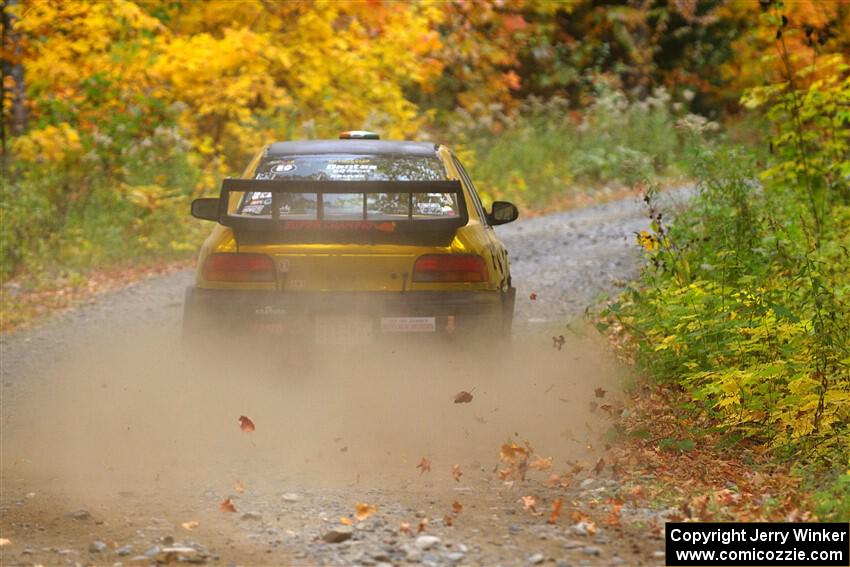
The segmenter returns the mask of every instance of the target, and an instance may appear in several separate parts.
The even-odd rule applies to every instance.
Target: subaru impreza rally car
[[[486,212],[466,171],[448,147],[428,142],[382,141],[370,132],[344,133],[339,140],[286,141],[268,144],[250,162],[241,178],[224,179],[219,197],[196,199],[192,204],[192,216],[217,223],[200,250],[195,284],[187,289],[184,316],[184,337],[193,337],[209,330],[227,333],[250,331],[272,336],[286,336],[324,343],[361,343],[397,335],[429,336],[471,334],[510,336],[515,301],[507,250],[492,228],[518,218],[516,206],[499,200]]]

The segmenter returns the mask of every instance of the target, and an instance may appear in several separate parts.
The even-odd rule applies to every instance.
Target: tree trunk
[[[11,90],[12,107],[8,117],[3,115],[2,134],[2,146],[4,162],[7,154],[7,145],[9,137],[23,134],[27,129],[28,114],[26,103],[25,83],[20,40],[14,29],[15,18],[12,14],[12,9],[19,4],[19,0],[2,0],[2,47],[4,56],[2,62],[2,94],[4,101],[10,88]]]

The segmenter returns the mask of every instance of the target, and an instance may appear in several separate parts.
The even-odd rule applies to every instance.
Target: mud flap
[[[511,287],[503,294],[502,303],[502,336],[507,340],[511,340],[512,336],[512,330],[515,306],[516,288]]]

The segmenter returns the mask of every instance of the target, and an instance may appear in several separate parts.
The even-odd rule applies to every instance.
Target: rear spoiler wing
[[[219,198],[196,199],[192,204],[192,215],[203,220],[213,220],[233,229],[237,239],[285,242],[386,242],[436,244],[450,242],[457,229],[468,224],[469,218],[461,183],[456,180],[432,181],[317,181],[240,179],[228,178],[223,181]],[[456,196],[457,214],[453,216],[436,216],[432,218],[415,218],[414,195],[430,193],[449,194]],[[362,194],[363,206],[359,218],[332,219],[325,216],[324,199],[325,194]],[[287,193],[310,194],[316,196],[316,213],[314,218],[296,220],[281,215],[281,195]],[[406,214],[393,215],[392,218],[370,217],[367,205],[369,194],[406,194]],[[231,196],[235,194],[269,193],[271,200],[271,214],[260,216],[234,214],[231,210]]]

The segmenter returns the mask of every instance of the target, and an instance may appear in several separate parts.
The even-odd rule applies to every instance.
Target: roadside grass
[[[486,201],[503,199],[514,201],[526,211],[545,211],[616,198],[626,192],[636,181],[648,178],[669,184],[680,184],[691,177],[690,144],[700,142],[686,133],[692,124],[699,124],[708,137],[718,129],[718,125],[686,112],[684,102],[672,102],[666,90],[658,89],[644,100],[631,101],[620,91],[601,88],[595,101],[583,111],[571,109],[567,100],[556,97],[545,101],[532,98],[524,102],[517,114],[503,115],[497,109],[480,115],[461,111],[448,132],[448,139],[460,141],[460,158],[467,163],[477,187]]]

